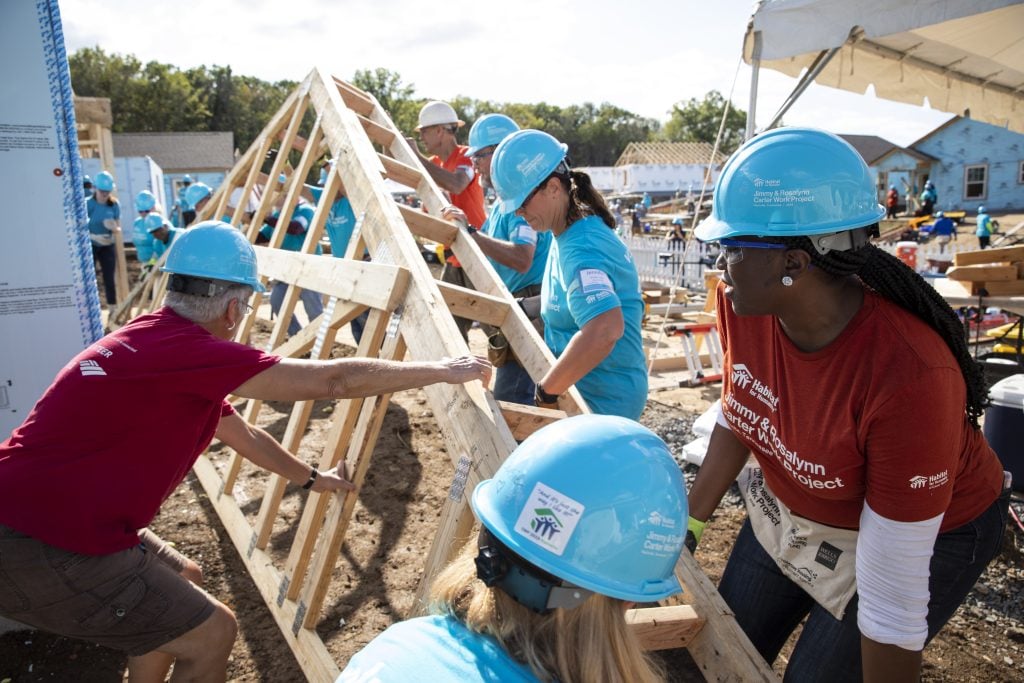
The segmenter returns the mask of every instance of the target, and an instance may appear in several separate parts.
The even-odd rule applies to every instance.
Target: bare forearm
[[[373,359],[352,358],[338,360],[339,367],[330,398],[356,398],[396,392],[409,389],[422,387],[445,381],[450,378],[450,372],[441,362],[404,362]]]
[[[534,247],[528,244],[517,244],[497,239],[479,232],[475,232],[473,238],[485,255],[495,261],[520,273],[525,273],[530,267],[533,261]]]
[[[285,449],[279,442],[262,429],[257,427],[250,427],[248,438],[240,445],[228,444],[252,463],[264,469],[274,473],[294,483],[305,483],[310,474],[310,466]]]
[[[710,438],[707,454],[688,493],[689,515],[700,521],[708,520],[749,457],[749,449],[737,439],[730,430],[720,425],[716,425]]]
[[[451,172],[429,161],[425,161],[424,165],[435,182],[443,189],[453,194],[458,194],[465,190],[471,181],[465,173],[459,171]]]
[[[890,683],[915,682],[919,680],[922,660],[922,652],[904,649],[895,645],[883,644],[863,636],[861,640],[863,679],[866,683],[881,682]]]
[[[237,413],[221,419],[216,435],[219,439],[258,466],[272,472],[293,483],[302,484],[316,492],[325,492],[354,489],[354,485],[344,475],[345,467],[343,463],[322,472],[317,473],[313,468],[282,447],[269,433],[258,427],[247,424]]]
[[[591,321],[574,335],[556,362],[541,381],[545,393],[557,395],[561,394],[592,370],[607,357],[622,334],[620,309],[615,309]],[[617,326],[615,318],[601,319],[613,312],[617,312]]]

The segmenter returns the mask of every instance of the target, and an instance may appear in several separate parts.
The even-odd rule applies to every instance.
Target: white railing
[[[692,239],[685,242],[668,240],[663,237],[640,235],[626,235],[621,238],[629,249],[637,269],[641,282],[656,283],[666,287],[679,286],[695,291],[704,291],[704,271],[717,251],[714,246],[700,243]]]
[[[635,262],[641,282],[654,283],[668,287],[674,286],[684,287],[696,292],[704,292],[704,270],[708,268],[717,254],[717,247],[690,239],[685,242],[668,240],[663,237],[640,235],[627,235],[622,237]],[[946,245],[941,245],[934,241],[908,247],[905,243],[877,243],[878,247],[893,255],[900,256],[900,251],[912,250],[915,254],[917,271],[922,273],[939,271],[935,264],[942,261],[952,263],[954,253],[977,250],[977,241],[968,235]]]

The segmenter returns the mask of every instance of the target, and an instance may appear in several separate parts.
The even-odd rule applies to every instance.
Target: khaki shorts
[[[0,615],[45,631],[96,643],[137,656],[155,650],[198,626],[212,614],[216,603],[209,595],[177,573],[185,566],[185,558],[146,529],[140,535],[143,543],[128,550],[101,556],[82,555],[56,548],[0,524]]]

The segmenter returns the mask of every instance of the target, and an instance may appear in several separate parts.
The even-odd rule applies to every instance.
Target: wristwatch
[[[535,403],[540,404],[552,404],[557,403],[558,395],[549,394],[545,391],[540,383],[537,383],[535,389]]]

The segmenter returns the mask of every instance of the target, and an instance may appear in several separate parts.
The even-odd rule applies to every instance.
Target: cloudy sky
[[[358,69],[384,67],[400,74],[404,82],[415,86],[416,96],[444,99],[460,95],[503,102],[547,102],[558,105],[608,102],[644,116],[666,120],[672,104],[717,89],[744,110],[749,109],[750,67],[739,64],[743,36],[754,3],[746,0],[517,0],[452,3],[415,0],[186,0],[159,2],[145,0],[61,0],[60,7],[68,52],[96,45],[111,53],[132,54],[144,61],[156,60],[185,68],[201,65],[230,65],[235,72],[268,80],[302,80],[315,64],[346,80]],[[836,133],[877,134],[898,144],[909,144],[949,118],[949,114],[812,85],[785,117],[786,124],[824,126]],[[795,80],[771,71],[761,71],[757,109],[758,125],[764,125],[793,88]]]

